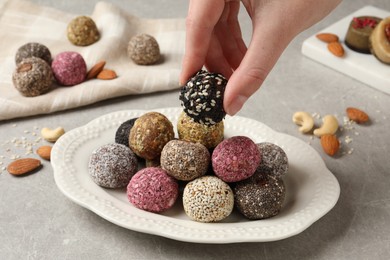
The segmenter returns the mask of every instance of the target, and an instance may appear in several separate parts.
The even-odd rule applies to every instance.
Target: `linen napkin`
[[[134,16],[109,3],[103,2],[97,3],[92,14],[71,14],[47,7],[20,0],[0,0],[0,120],[49,113],[87,105],[103,100],[119,96],[140,94],[171,90],[179,87],[178,81],[184,48],[185,32],[185,24],[184,19],[145,19]],[[88,70],[96,63],[102,60],[106,61],[106,68],[116,71],[118,78],[111,80],[103,80],[93,79],[74,86],[68,87],[55,85],[49,93],[35,97],[24,97],[14,87],[12,81],[12,74],[16,67],[15,60],[15,55],[19,47],[29,42],[38,42],[48,47],[51,52],[53,58],[59,53],[65,51],[76,51],[84,57]],[[151,34],[159,44],[163,60],[157,64],[145,66],[135,64],[127,55],[127,46],[131,37],[141,33]],[[81,47],[72,45],[66,37],[66,28],[69,22],[79,15],[85,15],[91,17],[95,22],[101,34],[100,40],[89,46]]]

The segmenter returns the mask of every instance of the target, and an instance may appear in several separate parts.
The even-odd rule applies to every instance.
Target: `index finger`
[[[214,27],[217,23],[224,9],[225,1],[223,0],[190,0],[188,15],[186,21],[186,34],[185,53],[183,58],[182,71],[180,77],[180,84],[182,85],[204,65]]]

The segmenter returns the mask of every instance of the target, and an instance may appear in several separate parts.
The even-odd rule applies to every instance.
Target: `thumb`
[[[257,91],[263,83],[267,76],[290,41],[289,36],[280,32],[277,24],[268,24],[262,23],[260,28],[254,28],[253,35],[250,44],[246,53],[238,68],[234,71],[227,84],[224,96],[224,108],[227,114],[232,115],[236,114],[242,107],[249,97]]]

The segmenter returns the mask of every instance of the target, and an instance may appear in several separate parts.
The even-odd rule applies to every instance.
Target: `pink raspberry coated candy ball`
[[[129,201],[136,207],[147,211],[159,213],[172,207],[177,199],[179,192],[178,182],[171,176],[167,175],[166,171],[161,168],[155,167],[147,167],[137,172],[130,181],[127,187],[127,196]]]
[[[225,182],[237,182],[248,178],[254,174],[261,161],[261,155],[257,146],[250,138],[243,136],[236,136],[223,140],[214,150],[212,156],[212,167],[216,175]]]
[[[75,52],[68,51],[64,52],[58,54],[53,61],[51,66],[52,66],[53,73],[58,83],[62,85],[68,86],[72,86],[81,83],[85,80],[87,69],[86,63],[83,57],[79,53]]]

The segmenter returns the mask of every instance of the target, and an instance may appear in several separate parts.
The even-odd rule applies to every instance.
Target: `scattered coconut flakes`
[[[321,115],[319,113],[315,112],[312,114],[312,117],[316,119],[320,119],[321,117]]]
[[[0,156],[1,159],[5,159],[14,160],[21,158],[21,157],[22,156],[17,154],[22,154],[23,150],[22,152],[20,152],[16,150],[24,149],[24,155],[34,154],[34,146],[37,145],[43,140],[42,137],[37,137],[37,133],[33,130],[29,130],[27,129],[23,131],[24,134],[28,134],[27,136],[15,137],[13,137],[8,140],[7,140],[1,144],[4,148],[4,150],[8,153],[7,158],[3,155]],[[37,130],[39,129],[36,125],[33,129]],[[32,135],[35,139],[34,140],[30,140],[30,139]],[[14,124],[13,126],[14,128],[18,125]]]
[[[352,138],[348,135],[344,137],[346,138],[344,139],[345,143],[349,144],[350,143],[353,141],[353,138]]]

